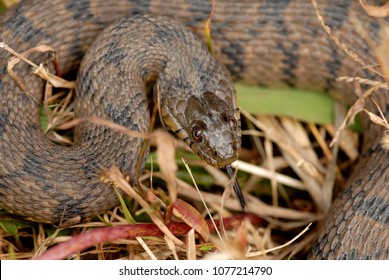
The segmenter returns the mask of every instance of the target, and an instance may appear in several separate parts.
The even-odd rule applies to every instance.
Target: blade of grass
[[[319,124],[328,124],[333,123],[334,107],[335,102],[333,98],[327,94],[319,92],[296,89],[270,89],[244,85],[239,83],[235,85],[238,93],[239,105],[250,113],[292,117],[307,122],[311,122]]]

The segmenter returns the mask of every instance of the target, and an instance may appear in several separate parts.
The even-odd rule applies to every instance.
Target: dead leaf
[[[239,248],[238,249],[238,251],[241,252],[245,252],[247,249],[248,243],[247,236],[247,232],[245,227],[243,223],[245,222],[241,223],[236,233],[235,237],[233,241],[233,247]]]
[[[174,215],[175,215],[181,219],[190,226],[196,230],[201,236],[205,241],[207,241],[209,237],[210,231],[209,233],[209,228],[205,220],[199,212],[194,207],[180,199],[176,199],[173,205],[173,211]]]

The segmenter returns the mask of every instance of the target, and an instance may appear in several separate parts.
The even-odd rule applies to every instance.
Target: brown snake
[[[122,20],[114,29],[104,32],[83,63],[78,87],[76,111],[79,116],[98,116],[107,118],[134,130],[145,131],[148,127],[147,100],[144,93],[147,84],[155,79],[161,93],[162,115],[166,123],[197,152],[204,152],[203,158],[209,163],[222,166],[234,160],[240,144],[238,111],[234,109],[233,90],[224,67],[217,63],[197,40],[173,21],[151,17]],[[116,164],[134,181],[135,157],[142,141],[138,139],[129,140],[125,136],[106,128],[84,123],[78,127],[78,144],[74,147],[57,146],[49,141],[39,129],[37,99],[41,100],[43,82],[30,73],[32,69],[20,63],[13,68],[26,84],[27,94],[18,87],[7,71],[7,62],[11,56],[1,49],[0,113],[0,207],[12,212],[38,221],[55,223],[75,217],[86,217],[100,213],[117,204],[117,197],[113,190],[97,180],[99,167]],[[285,86],[324,90],[349,104],[357,99],[352,84],[336,82],[336,77],[356,75],[376,79],[382,79],[363,68],[332,41],[320,24],[310,1],[249,1],[224,0],[216,2],[212,26],[212,39],[216,58],[224,64],[235,79],[264,86]],[[144,1],[70,0],[38,1],[24,1],[0,16],[2,40],[20,53],[41,44],[52,46],[56,51],[62,73],[66,74],[77,69],[83,56],[99,33],[110,23],[125,15],[156,14],[175,18],[203,37],[204,23],[211,12],[211,0]],[[357,166],[345,189],[335,201],[311,253],[313,258],[332,259],[389,259],[389,152],[380,145],[383,129],[366,121],[365,144]],[[375,58],[367,42],[355,31],[353,20],[360,21],[373,41],[379,44],[380,23],[367,15],[356,0],[319,1],[319,8],[332,32],[368,65],[375,64]],[[389,100],[383,91],[373,95],[385,115],[389,108]],[[126,72],[128,83],[114,83],[116,77],[124,77]],[[34,61],[41,61],[44,55],[28,55]],[[373,111],[377,109],[368,100],[366,107]],[[123,36],[123,26],[129,27],[124,31],[132,36]],[[125,66],[117,67],[118,62],[124,62]]]

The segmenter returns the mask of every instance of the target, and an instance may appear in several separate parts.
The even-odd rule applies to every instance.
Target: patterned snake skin
[[[234,160],[240,144],[239,117],[229,79],[224,67],[215,61],[196,40],[173,21],[151,17],[137,17],[121,21],[116,27],[100,35],[101,44],[96,45],[83,63],[76,108],[80,115],[104,116],[132,129],[143,131],[148,127],[147,103],[143,92],[147,83],[159,76],[161,88],[171,87],[169,92],[177,94],[164,97],[172,102],[163,113],[179,136],[195,150],[203,150],[192,143],[208,136],[203,123],[190,124],[201,129],[189,132],[180,119],[196,118],[206,106],[211,110],[205,124],[222,119],[229,132],[224,135],[221,131],[215,139],[227,139],[224,151],[220,154],[212,152],[206,161],[215,165],[224,165]],[[55,223],[76,217],[87,217],[104,211],[117,204],[116,194],[96,179],[102,166],[116,164],[123,169],[134,170],[136,159],[132,158],[140,148],[141,140],[131,140],[108,129],[85,123],[77,128],[79,143],[74,147],[57,146],[45,138],[39,128],[37,115],[43,84],[24,63],[18,63],[14,69],[26,84],[27,91],[23,92],[8,74],[7,62],[11,56],[5,50],[0,50],[0,207],[12,212],[38,221]],[[336,82],[336,77],[357,75],[377,80],[382,79],[364,68],[338,47],[322,28],[310,1],[306,0],[254,1],[216,0],[212,29],[213,48],[217,59],[226,66],[234,79],[264,86],[282,86],[324,90],[350,105],[356,98],[352,84]],[[105,0],[77,0],[29,1],[25,0],[0,16],[2,40],[20,53],[40,44],[52,46],[56,51],[61,71],[65,75],[79,67],[81,59],[99,33],[109,24],[125,15],[155,14],[175,18],[203,38],[205,22],[211,10],[211,0],[120,0],[112,2]],[[364,147],[357,166],[346,187],[335,201],[311,253],[313,259],[389,259],[389,152],[380,145],[383,129],[366,121]],[[335,35],[368,65],[376,64],[374,54],[365,38],[357,34],[354,22],[359,20],[373,43],[379,44],[381,22],[367,15],[358,2],[351,0],[318,0],[319,8],[326,23]],[[141,50],[128,67],[117,68],[116,63],[126,60],[127,44],[140,46]],[[373,95],[385,115],[389,108],[389,100],[385,91]],[[115,86],[112,80],[113,75],[122,74],[129,69],[131,84]],[[128,38],[118,29],[134,23],[130,33],[134,37]],[[185,95],[198,90],[205,96],[206,104],[195,96]],[[153,66],[140,53],[153,53],[155,62]],[[48,55],[34,54],[28,57],[34,61],[42,61]],[[187,53],[192,60],[185,60],[183,44],[190,42]],[[373,111],[377,109],[368,100],[366,106]],[[105,93],[88,94],[98,88]],[[229,107],[233,112],[215,112]],[[117,37],[119,42],[111,43],[108,39]],[[125,89],[133,93],[127,97],[123,94]],[[129,171],[131,181],[135,180],[133,171]],[[173,85],[164,83],[174,79]],[[213,146],[221,150],[212,139]],[[146,35],[148,42],[141,43]],[[213,162],[215,156],[221,163]],[[111,55],[107,57],[105,51],[110,51]],[[157,42],[163,45],[160,51]]]

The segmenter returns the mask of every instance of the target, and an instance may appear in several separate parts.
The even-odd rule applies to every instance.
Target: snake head
[[[239,111],[236,100],[236,92],[229,80],[223,79],[206,88],[203,87],[195,93],[179,94],[171,94],[173,88],[169,88],[170,94],[164,97],[161,89],[161,100],[160,105],[162,120],[167,125],[196,153],[206,162],[212,166],[223,167],[230,164],[237,159],[241,144],[241,128]]]
[[[204,160],[209,164],[214,166],[223,167],[230,164],[237,159],[240,146],[240,119],[236,112],[221,98],[212,92],[206,92],[200,97],[192,96],[188,101],[188,105],[185,112],[186,120],[188,120],[186,128],[190,141],[189,146]]]

